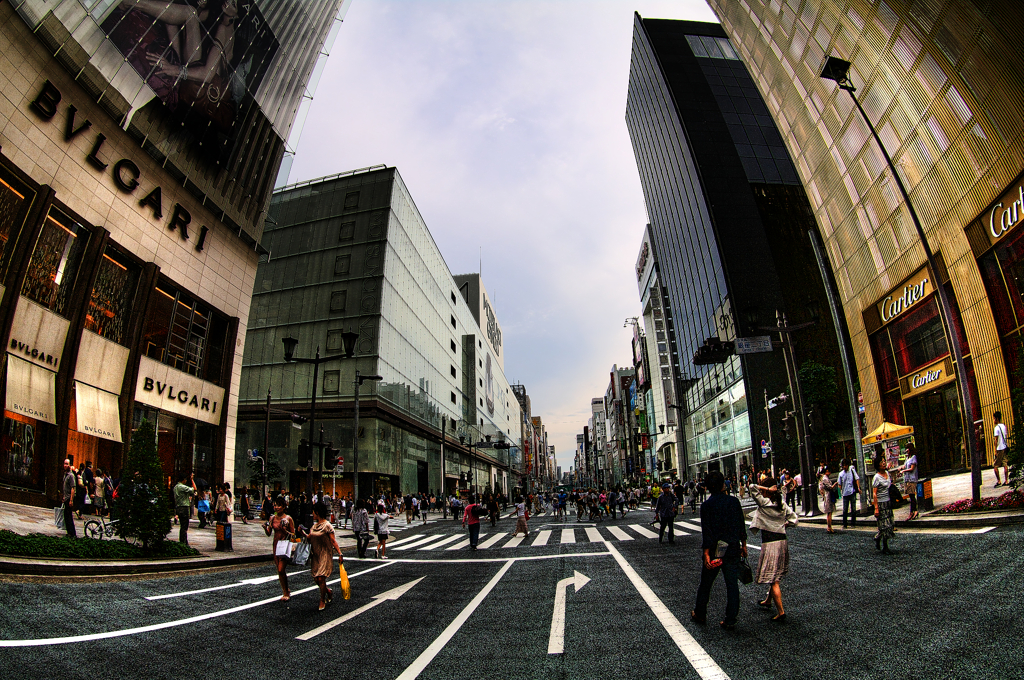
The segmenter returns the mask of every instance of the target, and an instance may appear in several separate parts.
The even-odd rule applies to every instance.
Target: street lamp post
[[[854,93],[856,89],[849,78],[850,62],[829,55],[820,75],[823,79],[835,81],[839,88],[848,92],[882,153],[911,216],[933,277],[940,308],[940,316],[947,342],[953,355],[961,404],[961,425],[971,461],[972,497],[975,502],[980,501],[981,472],[981,455],[970,428],[965,426],[973,417],[973,401],[967,380],[967,373],[957,332],[953,323],[953,311],[945,287],[939,279],[937,263],[917,214],[910,200],[909,196],[888,152],[869,118]]]
[[[358,450],[359,428],[360,398],[360,386],[365,381],[378,381],[383,380],[382,376],[378,375],[361,376],[358,370],[356,369],[354,383],[354,396],[355,402],[354,419],[353,442],[353,496],[354,500],[358,500]]]
[[[319,365],[326,362],[346,358],[352,358],[359,333],[351,332],[343,332],[342,337],[345,353],[321,357],[319,343],[317,346],[314,358],[295,357],[294,353],[298,343],[297,339],[289,336],[282,339],[284,347],[284,357],[286,362],[305,363],[313,364],[314,368],[312,393],[309,422],[310,426],[310,435],[308,440],[310,448],[317,447],[317,460],[321,469],[323,448],[312,441],[315,427],[317,388]],[[311,459],[307,468],[307,490],[311,499],[313,492],[313,463]]]

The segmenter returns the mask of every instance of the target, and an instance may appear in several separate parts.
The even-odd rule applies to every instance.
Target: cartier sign
[[[1016,226],[1024,219],[1024,183],[1018,183],[1016,187],[1012,188],[1003,194],[991,207],[982,219],[990,242],[994,244],[999,238]]]
[[[883,324],[892,320],[931,294],[934,289],[931,276],[927,267],[923,267],[892,291],[876,305]]]
[[[901,379],[901,393],[904,399],[933,389],[952,381],[955,377],[949,357],[948,356],[923,368],[912,374]]]

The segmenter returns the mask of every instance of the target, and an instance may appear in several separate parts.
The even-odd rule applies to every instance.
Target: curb
[[[941,519],[928,515],[912,521],[907,520],[895,521],[895,527],[910,527],[936,529],[964,529],[1017,524],[1024,523],[1024,513],[1017,513],[1013,514],[1002,514],[994,516],[952,516],[947,519]],[[824,515],[807,518],[800,517],[800,524],[818,524],[825,525],[827,521]],[[859,520],[868,524],[875,524],[873,515],[857,516]],[[837,523],[837,519],[834,513],[833,518],[833,525]],[[838,521],[841,523],[841,516]]]
[[[0,556],[0,574],[37,577],[100,576],[131,575],[203,570],[271,561],[272,556],[267,554],[217,558],[204,557],[170,560],[148,560],[144,559],[116,561],[88,560],[63,561],[12,556]]]

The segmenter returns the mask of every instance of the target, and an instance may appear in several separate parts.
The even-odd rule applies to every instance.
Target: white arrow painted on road
[[[375,596],[373,598],[371,602],[356,609],[341,617],[320,626],[296,638],[299,640],[307,641],[316,636],[348,621],[386,601],[398,599],[426,577],[421,577],[403,585]]]
[[[561,580],[557,583],[551,628],[549,639],[548,654],[562,654],[564,649],[564,639],[566,596],[568,586],[573,583],[576,593],[589,582],[589,578],[575,570],[574,575]]]
[[[195,590],[145,597],[146,600],[153,601],[199,594],[240,587],[246,585],[260,585],[278,581],[279,577],[275,574],[270,576],[247,579],[234,583],[220,586],[211,587]],[[300,570],[300,571],[289,573],[288,576],[294,576],[303,573],[308,570]]]

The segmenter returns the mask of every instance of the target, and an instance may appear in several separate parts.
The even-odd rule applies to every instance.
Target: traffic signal
[[[823,424],[820,410],[813,407],[808,411],[807,418],[807,422],[810,432],[814,434],[818,434],[822,432],[823,428]]]
[[[298,467],[309,467],[311,462],[311,451],[310,446],[305,440],[301,440],[298,449]]]
[[[787,439],[791,438],[792,432],[792,420],[790,416],[790,413],[786,413],[782,420],[783,433]]]
[[[334,470],[337,464],[337,460],[339,456],[339,451],[332,447],[332,443],[330,441],[326,446],[324,452],[324,470]]]
[[[296,429],[301,429],[303,424],[307,423],[307,418],[298,414],[293,413],[291,416],[292,426]]]

